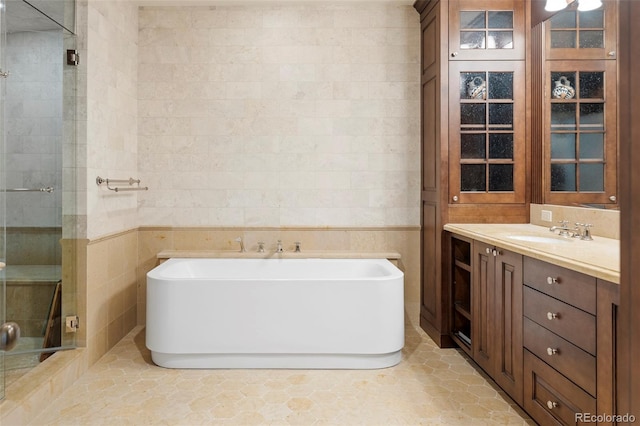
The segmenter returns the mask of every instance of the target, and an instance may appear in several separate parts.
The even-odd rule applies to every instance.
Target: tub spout
[[[243,237],[237,237],[235,240],[235,241],[240,243],[240,252],[243,253],[246,251],[244,245],[242,238]]]

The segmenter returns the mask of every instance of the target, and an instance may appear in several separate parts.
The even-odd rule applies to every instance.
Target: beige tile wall
[[[138,12],[136,2],[104,1],[88,1],[86,20],[78,19],[86,26],[80,29],[86,48],[86,59],[80,61],[86,72],[86,81],[81,79],[86,85],[86,147],[80,142],[79,156],[86,156],[86,168],[83,174],[87,192],[78,194],[80,208],[77,214],[82,215],[86,206],[86,237],[93,239],[136,227],[137,205],[138,201],[136,192],[116,193],[96,185],[96,177],[119,179],[138,178],[138,153],[137,84],[138,50],[137,42]]]
[[[89,242],[87,246],[87,273],[86,322],[81,317],[81,323],[86,325],[86,343],[90,365],[94,363],[136,325],[137,290],[136,285],[136,272],[138,249],[137,229],[112,236]]]
[[[139,11],[138,134],[138,169],[152,190],[139,195],[139,226],[330,227],[364,227],[419,226],[420,160],[419,16],[410,5],[334,2],[321,4],[289,4],[285,6],[145,7]]]
[[[266,242],[266,251],[274,250],[277,240],[282,240],[285,250],[292,250],[294,241],[301,241],[303,250],[369,251],[390,251],[399,252],[402,257],[398,266],[405,272],[405,303],[418,303],[420,299],[420,233],[418,227],[376,228],[329,228],[325,229],[309,228],[248,228],[164,228],[144,227],[139,229],[138,274],[138,324],[145,324],[146,302],[146,273],[158,264],[156,254],[163,250],[239,250],[238,243],[234,241],[239,235],[244,239],[247,252],[256,250],[258,241]]]

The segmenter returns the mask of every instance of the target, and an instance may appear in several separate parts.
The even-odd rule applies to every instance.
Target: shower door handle
[[[20,337],[20,328],[17,323],[13,322],[8,322],[3,324],[0,328],[0,351],[9,351],[15,347]]]

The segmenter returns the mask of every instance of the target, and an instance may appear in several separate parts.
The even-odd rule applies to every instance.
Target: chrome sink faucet
[[[558,226],[553,226],[548,229],[552,232],[556,232],[554,231],[559,230],[558,235],[565,237],[569,237],[570,235],[570,231],[568,227],[568,221],[566,220],[562,220],[558,222],[562,225]]]
[[[548,229],[552,232],[558,230],[558,236],[578,238],[582,240],[589,241],[593,240],[591,235],[590,228],[594,225],[590,224],[585,224],[577,222],[575,224],[575,229],[569,229],[567,220],[559,221],[560,226],[553,226]]]

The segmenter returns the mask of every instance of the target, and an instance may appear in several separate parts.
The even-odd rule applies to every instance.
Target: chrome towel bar
[[[1,191],[8,192],[45,192],[50,193],[54,192],[54,188],[52,187],[44,187],[40,188],[17,188],[5,189]]]
[[[102,178],[98,176],[96,179],[96,184],[99,186],[103,184],[106,184],[107,189],[117,192],[128,191],[139,191],[148,190],[148,187],[140,187],[140,179],[135,179],[131,178],[127,179],[116,179]],[[119,187],[117,186],[113,187],[109,184],[127,184],[131,187]],[[139,186],[132,186],[136,184]]]

